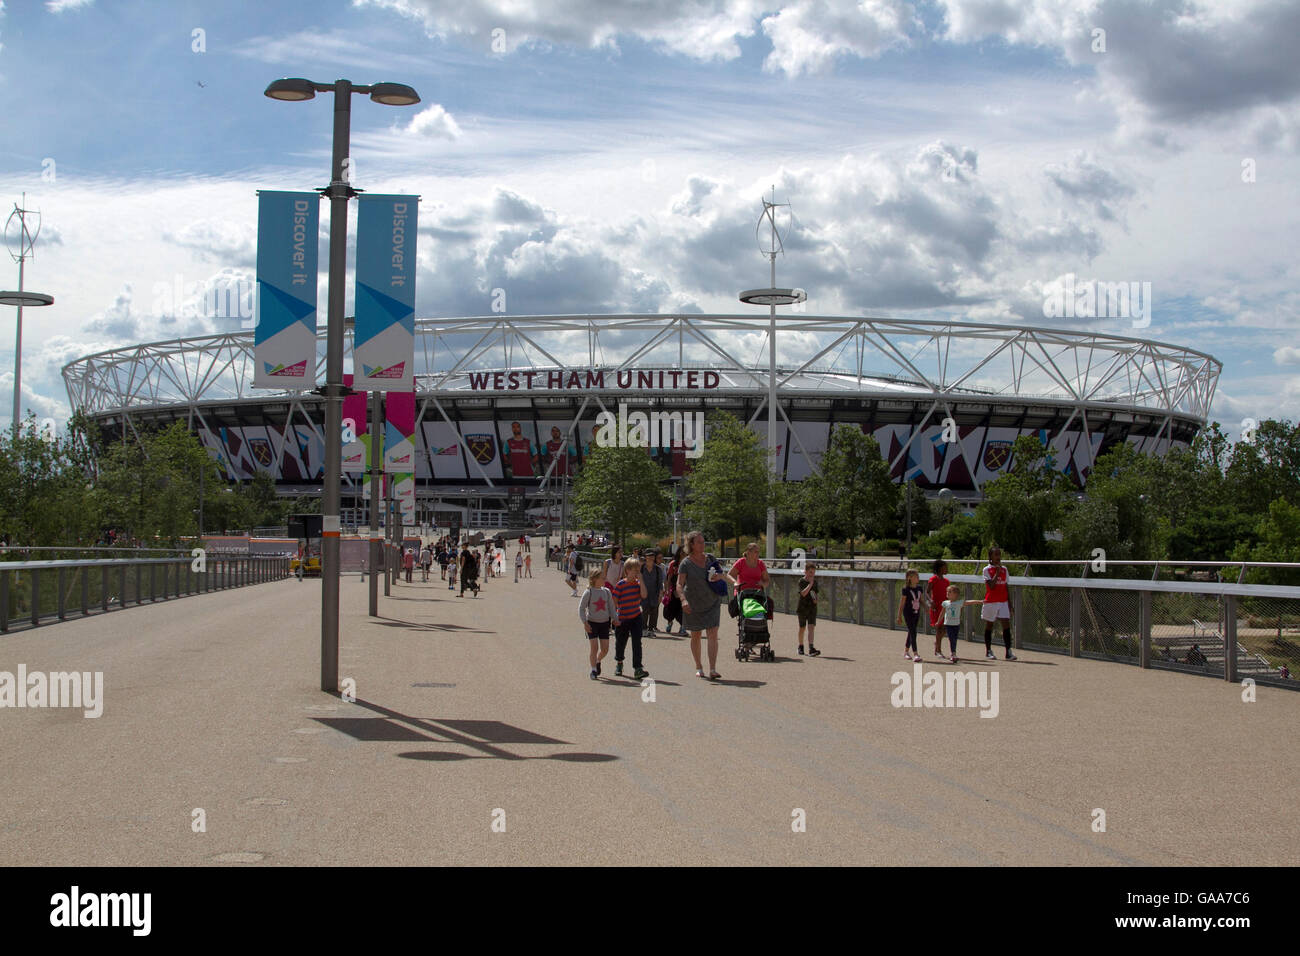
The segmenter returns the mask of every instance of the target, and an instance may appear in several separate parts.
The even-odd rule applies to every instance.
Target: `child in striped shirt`
[[[640,575],[640,562],[633,557],[623,562],[621,578],[609,588],[614,600],[617,613],[615,652],[616,665],[615,676],[622,676],[625,648],[630,637],[632,643],[634,676],[638,681],[650,674],[642,667],[642,604],[647,595],[647,589]]]

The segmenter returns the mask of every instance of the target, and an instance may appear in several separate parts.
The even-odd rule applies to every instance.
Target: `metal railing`
[[[1300,587],[1227,582],[1011,575],[1009,581],[1012,606],[1014,647],[1207,675],[1234,682],[1244,678],[1291,689],[1300,689]],[[896,629],[903,571],[824,570],[819,560],[817,576],[820,583],[818,613],[823,619]],[[796,582],[802,572],[771,567],[775,608],[793,614],[797,600]],[[963,601],[983,597],[983,579],[977,574],[949,573],[948,580],[958,586]],[[981,642],[984,629],[977,606],[963,610],[961,638]],[[1000,627],[994,633],[995,650],[1001,643]],[[1295,564],[1271,566],[1300,569]]]
[[[238,556],[208,555],[201,563],[187,554],[183,557],[104,560],[63,560],[0,562],[0,632],[57,621],[170,599],[283,579],[289,576],[289,560],[279,556]]]

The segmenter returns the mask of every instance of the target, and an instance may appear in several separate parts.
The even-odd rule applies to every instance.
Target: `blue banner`
[[[359,198],[356,270],[354,356],[354,387],[359,390],[411,392],[414,387],[414,316],[418,196],[364,195]]]
[[[282,389],[310,389],[316,386],[316,334],[319,204],[319,194],[312,192],[259,191],[254,386]]]

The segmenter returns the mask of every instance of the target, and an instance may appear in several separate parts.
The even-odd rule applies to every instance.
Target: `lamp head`
[[[414,105],[420,102],[420,97],[412,87],[403,84],[388,82],[372,84],[370,96],[374,101],[385,105],[396,106],[407,106]]]
[[[272,82],[264,92],[267,97],[287,101],[299,101],[313,99],[316,93],[315,85],[311,81],[301,78],[283,78]]]

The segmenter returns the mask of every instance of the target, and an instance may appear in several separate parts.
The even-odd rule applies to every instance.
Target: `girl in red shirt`
[[[935,656],[941,656],[941,641],[944,629],[940,626],[943,618],[942,602],[948,599],[948,589],[950,583],[946,576],[947,570],[947,563],[941,559],[936,559],[932,566],[932,574],[927,583],[927,592],[930,602],[929,614],[931,625],[935,635]]]

